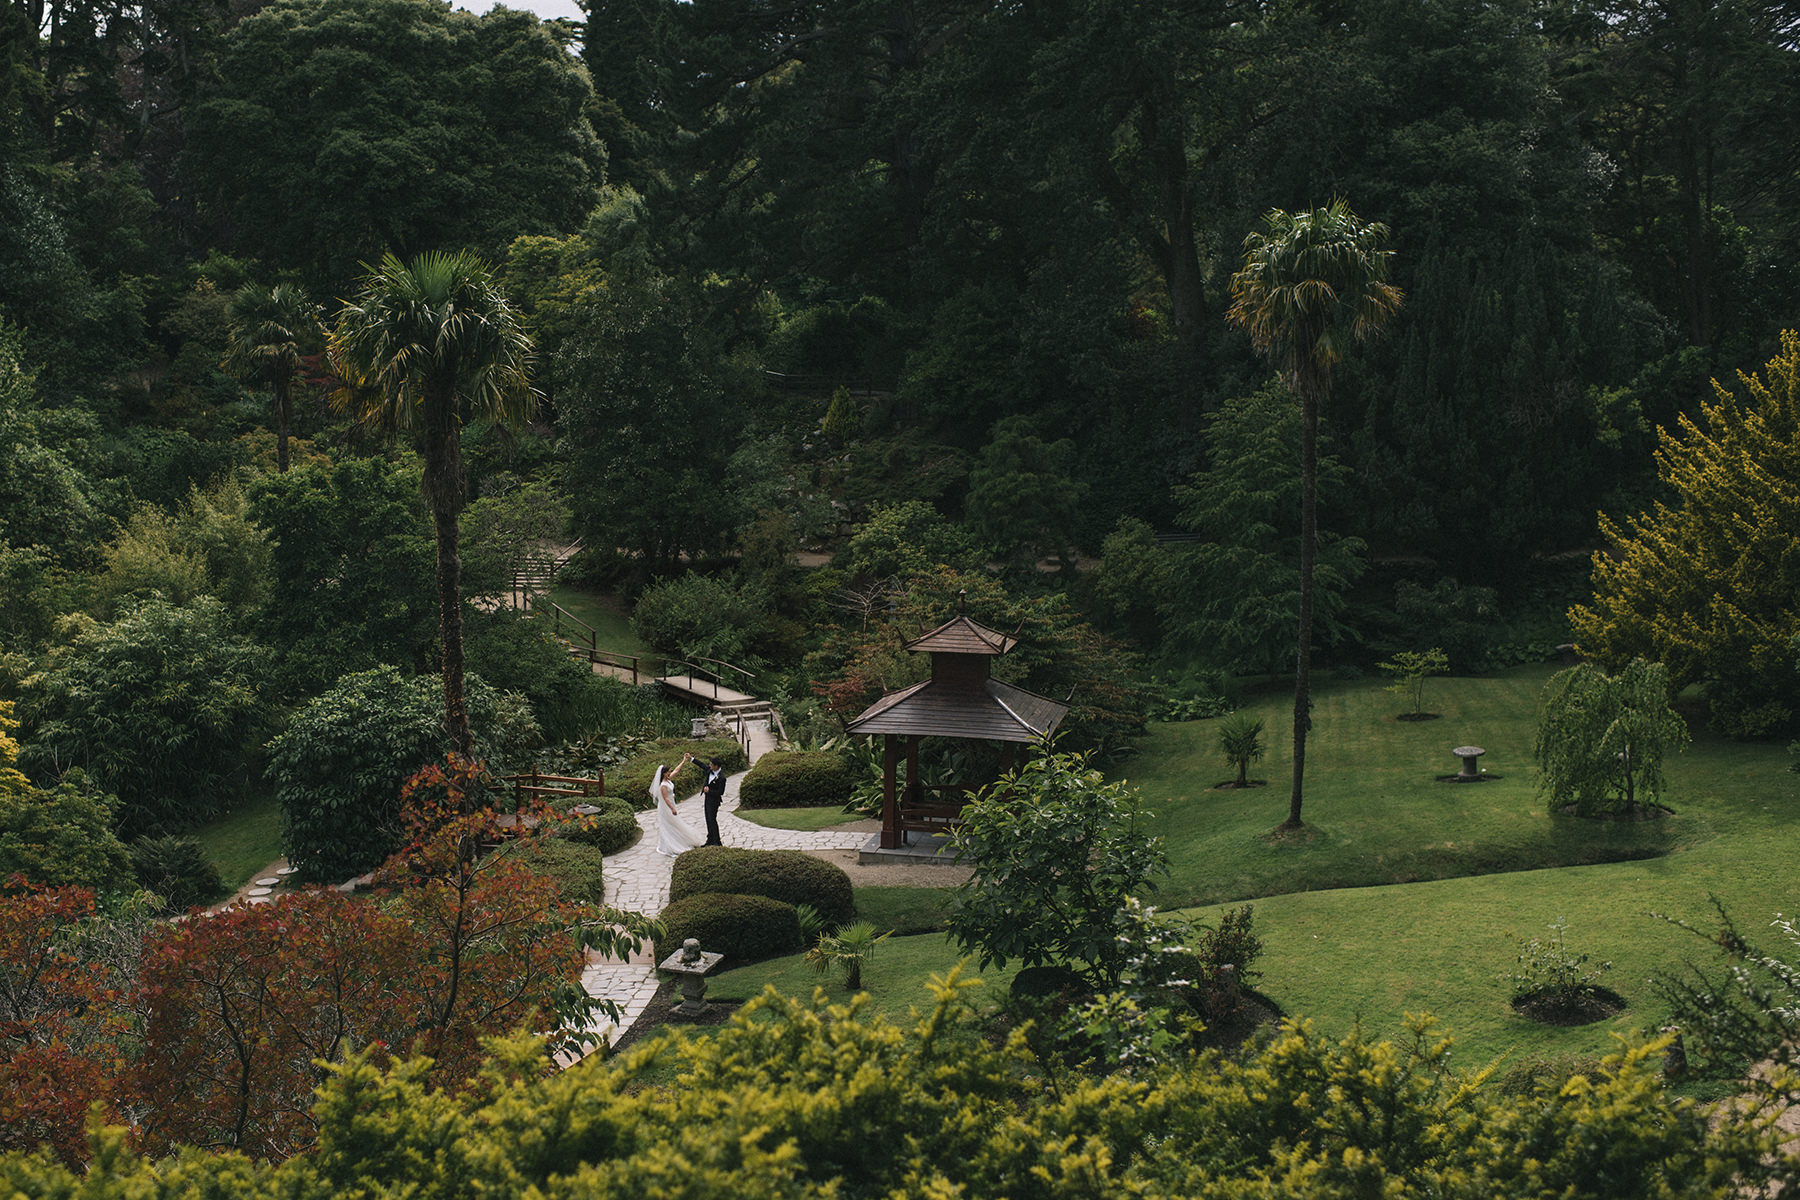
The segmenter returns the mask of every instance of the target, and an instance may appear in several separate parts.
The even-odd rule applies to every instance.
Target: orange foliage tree
[[[468,1086],[483,1058],[482,1039],[519,1028],[553,1028],[547,1047],[554,1055],[581,1039],[596,1003],[578,987],[584,946],[628,954],[649,929],[640,917],[563,902],[556,882],[529,870],[512,855],[487,851],[509,834],[546,827],[550,813],[534,810],[504,816],[472,803],[484,790],[483,768],[453,756],[447,766],[426,768],[408,782],[404,798],[411,839],[377,874],[373,894],[353,897],[324,887],[268,905],[242,907],[165,927],[146,947],[141,979],[148,1026],[137,1075],[142,1094],[155,1100],[143,1128],[146,1145],[160,1151],[179,1143],[232,1148],[279,1159],[312,1145],[316,1135],[312,1090],[326,1077],[324,1066],[353,1048],[367,1048],[383,1063],[414,1052],[431,1056],[430,1085],[455,1092]]]
[[[107,965],[83,955],[76,934],[95,915],[94,892],[78,887],[51,889],[32,886],[15,874],[0,892],[0,1150],[33,1149],[44,1144],[65,1161],[78,1162],[85,1154],[84,1122],[90,1105],[100,1102],[109,1121],[124,1119],[122,1035],[131,1024],[118,977]]]

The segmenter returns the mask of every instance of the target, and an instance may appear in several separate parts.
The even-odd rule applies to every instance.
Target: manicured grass
[[[1800,888],[1791,869],[1800,848],[1800,777],[1786,771],[1787,756],[1780,747],[1741,745],[1706,737],[1668,764],[1668,799],[1685,829],[1666,857],[1553,870],[1528,870],[1427,884],[1281,895],[1256,901],[1257,926],[1267,944],[1265,989],[1293,1013],[1312,1015],[1333,1029],[1360,1018],[1368,1029],[1397,1034],[1406,1012],[1432,1010],[1458,1039],[1465,1061],[1484,1061],[1501,1055],[1554,1057],[1593,1055],[1610,1049],[1612,1034],[1660,1027],[1666,1013],[1646,982],[1654,974],[1677,970],[1685,959],[1709,960],[1711,947],[1649,914],[1658,911],[1707,928],[1715,895],[1747,931],[1761,930],[1776,913],[1800,911]],[[1631,1003],[1613,1020],[1574,1030],[1535,1025],[1510,1013],[1501,977],[1515,970],[1516,946],[1505,935],[1540,936],[1558,918],[1566,920],[1569,948],[1614,965],[1603,981]],[[1542,817],[1572,840],[1581,839],[1589,823]]]
[[[880,932],[892,931],[902,935],[940,931],[944,929],[956,888],[930,887],[874,886],[853,889],[858,919],[870,921]]]
[[[757,825],[768,828],[804,831],[808,832],[838,828],[866,819],[859,815],[844,812],[840,807],[821,807],[773,808],[760,809],[738,808],[736,816]]]
[[[1190,914],[1211,922],[1222,904],[1254,898],[1257,931],[1267,945],[1257,986],[1291,1014],[1338,1034],[1358,1025],[1380,1038],[1403,1035],[1407,1014],[1430,1012],[1456,1043],[1461,1067],[1591,1058],[1612,1051],[1617,1036],[1657,1030],[1667,1018],[1647,979],[1714,954],[1709,946],[1650,914],[1658,911],[1706,927],[1715,895],[1749,932],[1763,929],[1776,912],[1799,913],[1800,783],[1782,746],[1732,744],[1706,735],[1666,764],[1670,819],[1637,823],[1584,821],[1551,813],[1537,796],[1530,757],[1538,693],[1554,668],[1541,666],[1489,679],[1432,679],[1426,705],[1443,718],[1421,724],[1395,721],[1402,702],[1375,682],[1327,682],[1318,693],[1309,748],[1304,837],[1270,838],[1287,811],[1287,701],[1275,695],[1252,707],[1269,715],[1269,755],[1253,773],[1271,786],[1246,792],[1209,790],[1231,774],[1217,754],[1212,721],[1154,727],[1141,755],[1117,773],[1137,786],[1174,868],[1156,900],[1161,906],[1208,904]],[[1566,920],[1568,949],[1614,965],[1601,981],[1627,998],[1628,1008],[1608,1021],[1577,1028],[1537,1026],[1510,1011],[1505,977],[1517,969],[1515,940],[1544,935],[1555,920]],[[878,1008],[899,1014],[924,1000],[923,980],[956,964],[960,952],[946,936],[893,938],[865,975]],[[755,994],[765,982],[805,995],[820,981],[795,957],[728,972],[732,997]],[[1473,785],[1436,782],[1458,768],[1450,748],[1471,742],[1487,749],[1483,764],[1501,780]],[[858,908],[879,926],[894,925],[909,901],[861,888]],[[1010,971],[989,973],[990,996],[999,997]]]
[[[933,974],[944,975],[959,962],[955,947],[942,933],[895,938],[882,943],[863,971],[863,989],[871,994],[871,1009],[895,1020],[904,1020],[910,1008],[926,1009],[934,1002],[927,983]],[[743,1000],[759,995],[768,984],[787,995],[808,996],[818,987],[834,1000],[846,1000],[851,996],[836,973],[821,975],[805,964],[801,956],[788,956],[729,970],[709,979],[708,997]],[[983,980],[970,999],[981,1005],[996,1005],[1003,999],[1017,968],[976,973],[971,960],[963,974]]]
[[[1171,879],[1157,899],[1164,906],[1216,903],[1288,892],[1385,884],[1649,857],[1668,853],[1712,836],[1704,819],[1682,812],[1671,820],[1633,823],[1575,821],[1552,816],[1538,799],[1531,757],[1538,695],[1554,667],[1515,671],[1499,678],[1431,679],[1426,688],[1427,709],[1441,714],[1436,721],[1408,722],[1395,719],[1405,704],[1378,681],[1325,681],[1316,690],[1302,815],[1309,829],[1298,837],[1271,837],[1288,812],[1291,770],[1291,697],[1268,693],[1242,710],[1266,718],[1265,757],[1250,774],[1268,786],[1246,790],[1215,790],[1233,775],[1217,748],[1216,720],[1152,726],[1139,755],[1113,773],[1137,787],[1170,854]],[[1481,763],[1495,779],[1477,785],[1438,782],[1459,769],[1451,748],[1472,743],[1488,750]]]
[[[232,892],[253,878],[269,864],[281,856],[281,812],[279,804],[272,796],[248,797],[233,811],[195,832],[210,859],[219,869],[225,889]]]
[[[557,586],[550,591],[550,599],[572,615],[594,628],[598,648],[618,653],[652,657],[655,653],[636,636],[628,615],[616,600],[566,586]]]

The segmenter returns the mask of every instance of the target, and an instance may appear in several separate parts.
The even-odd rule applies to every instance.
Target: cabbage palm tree
[[[1286,386],[1300,398],[1302,410],[1301,566],[1290,812],[1283,829],[1300,829],[1306,734],[1310,726],[1309,682],[1317,534],[1317,449],[1319,408],[1330,396],[1333,369],[1351,346],[1377,335],[1402,304],[1402,292],[1386,280],[1392,252],[1381,248],[1389,232],[1383,224],[1362,222],[1341,199],[1324,207],[1296,214],[1272,209],[1265,218],[1267,232],[1252,232],[1245,240],[1245,262],[1229,281],[1233,302],[1227,318],[1248,331],[1257,350],[1270,353]]]
[[[316,349],[323,333],[319,309],[296,284],[279,284],[266,288],[253,283],[243,286],[233,297],[227,309],[230,337],[224,366],[244,380],[266,380],[272,388],[277,440],[277,467],[283,473],[289,466],[288,436],[291,413],[291,387],[303,354]]]
[[[459,436],[467,420],[517,426],[530,416],[537,398],[528,381],[532,345],[518,315],[479,256],[466,252],[423,254],[404,264],[390,252],[363,280],[360,294],[339,312],[328,347],[333,366],[344,383],[338,394],[339,406],[390,431],[411,431],[423,458],[423,489],[434,527],[447,729],[460,754],[472,754],[472,737],[464,701],[459,526],[467,500]]]

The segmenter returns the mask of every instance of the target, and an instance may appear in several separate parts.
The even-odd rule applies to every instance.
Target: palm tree
[[[289,467],[288,435],[291,412],[291,386],[304,352],[317,346],[323,332],[319,306],[313,304],[301,288],[287,283],[266,288],[255,284],[245,284],[233,297],[226,311],[231,332],[224,367],[244,380],[266,380],[272,388],[277,438],[277,470],[284,473]]]
[[[470,252],[422,254],[406,264],[390,253],[364,278],[359,296],[339,313],[328,346],[333,366],[345,383],[337,395],[339,405],[390,430],[412,430],[424,459],[423,490],[434,524],[446,723],[458,752],[472,756],[472,737],[464,704],[459,525],[466,498],[459,436],[469,418],[513,426],[529,418],[537,398],[528,381],[532,345],[518,314],[497,285],[487,264]]]
[[[1391,251],[1380,249],[1389,232],[1383,224],[1362,222],[1341,199],[1301,214],[1272,209],[1266,216],[1267,233],[1253,232],[1245,239],[1245,262],[1229,281],[1233,302],[1227,318],[1248,331],[1257,349],[1271,354],[1287,387],[1299,396],[1302,408],[1302,489],[1300,595],[1294,718],[1293,773],[1289,815],[1281,829],[1300,829],[1306,734],[1310,726],[1309,681],[1317,527],[1316,503],[1318,414],[1330,393],[1333,368],[1352,345],[1375,336],[1402,304],[1403,296],[1386,278]]]

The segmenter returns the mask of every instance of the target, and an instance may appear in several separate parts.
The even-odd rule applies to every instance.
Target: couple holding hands
[[[722,845],[717,818],[725,787],[725,770],[716,759],[695,760],[691,754],[685,754],[672,771],[662,764],[657,767],[649,792],[657,807],[658,852],[673,856],[703,845]],[[675,800],[674,779],[687,764],[699,761],[707,772],[702,787],[705,797],[706,836],[703,842],[698,833],[679,818]]]

